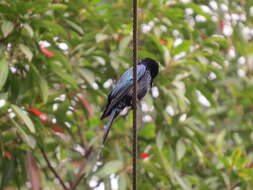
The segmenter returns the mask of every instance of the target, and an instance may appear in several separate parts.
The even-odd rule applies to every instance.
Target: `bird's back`
[[[133,69],[131,68],[125,72],[120,78],[111,92],[108,96],[108,102],[105,110],[101,118],[102,119],[106,117],[111,114],[112,109],[117,108],[122,110],[123,109],[126,107],[131,105],[132,96],[133,82]],[[145,75],[146,71],[146,67],[143,65],[138,65],[137,68],[137,79],[139,82],[144,75]]]

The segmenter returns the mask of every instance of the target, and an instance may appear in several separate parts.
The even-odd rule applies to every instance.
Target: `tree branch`
[[[75,96],[78,98],[83,107],[87,110],[89,117],[94,117],[95,114],[93,109],[91,105],[86,97],[87,96],[81,95],[83,96],[77,96],[79,95]],[[82,94],[85,94],[85,92],[82,92]]]
[[[77,186],[80,182],[83,177],[85,176],[85,172],[82,171],[84,170],[86,163],[84,159],[83,162],[82,162],[77,174],[75,179],[72,185],[71,186],[70,190],[75,190]],[[89,156],[92,151],[92,147],[89,147],[86,152],[84,156],[84,158],[88,159]]]
[[[46,162],[48,167],[59,181],[64,190],[69,190],[65,184],[63,180],[52,166],[43,148],[41,147],[39,147],[40,150],[42,154],[44,159],[45,159]]]
[[[77,186],[80,182],[83,177],[84,177],[85,173],[85,172],[81,173],[79,174],[81,175],[77,175],[77,177],[71,187],[70,190],[75,190]],[[83,163],[85,163],[84,161]]]

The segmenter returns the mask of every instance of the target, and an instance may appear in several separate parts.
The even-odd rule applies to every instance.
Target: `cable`
[[[138,52],[138,0],[133,0],[133,80],[134,84],[133,93],[133,151],[133,156],[132,175],[133,179],[132,185],[132,189],[135,190],[136,190],[137,182],[137,137],[137,72]]]

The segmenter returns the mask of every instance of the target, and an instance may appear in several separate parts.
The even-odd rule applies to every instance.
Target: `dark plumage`
[[[125,107],[132,106],[133,86],[133,68],[130,68],[123,74],[117,82],[115,86],[109,94],[108,96],[108,100],[105,111],[103,113],[101,117],[101,120],[109,116],[109,120],[105,128],[104,137],[103,142],[105,142],[110,130],[113,121],[117,116]],[[150,58],[145,58],[140,61],[137,66],[137,80],[138,84],[137,93],[138,100],[141,100],[145,95],[149,89],[152,85],[154,79],[158,73],[158,63],[152,59]]]

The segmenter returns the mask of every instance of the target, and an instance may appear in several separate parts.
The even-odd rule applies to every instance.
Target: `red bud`
[[[144,153],[141,154],[141,159],[143,160],[149,158],[150,155],[149,154],[144,152]]]
[[[222,21],[219,21],[218,26],[219,24],[219,28],[222,32],[224,28],[224,21],[220,20]]]
[[[12,155],[8,152],[3,152],[3,157],[4,157],[10,160],[12,159]]]
[[[48,57],[53,57],[54,55],[54,53],[50,52],[50,51],[43,47],[41,47],[41,51]]]
[[[163,45],[165,45],[167,43],[166,40],[160,40],[160,44]]]

